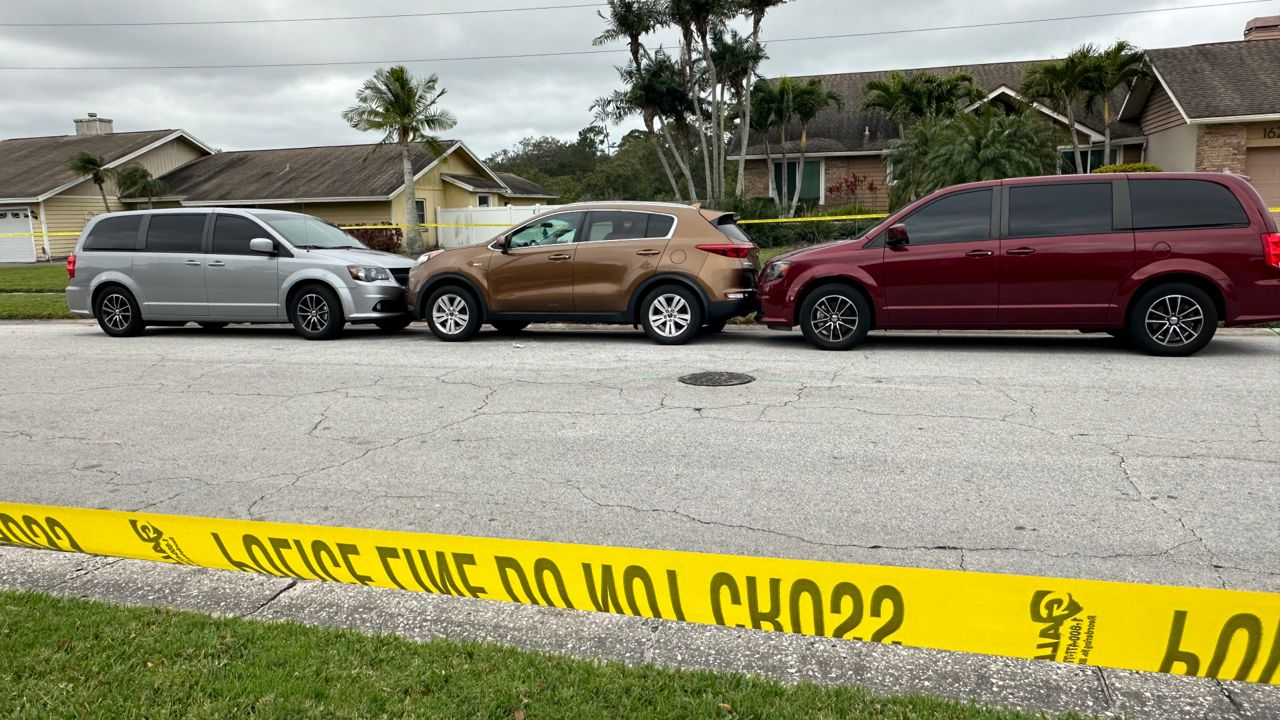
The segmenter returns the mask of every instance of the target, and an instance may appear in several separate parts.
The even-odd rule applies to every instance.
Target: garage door
[[[26,207],[18,208],[0,208],[0,262],[32,262],[36,260],[35,247],[31,235],[32,229],[30,213]]]
[[[1256,147],[1247,149],[1246,160],[1246,174],[1250,177],[1252,182],[1269,206],[1273,208],[1280,207],[1280,147]]]

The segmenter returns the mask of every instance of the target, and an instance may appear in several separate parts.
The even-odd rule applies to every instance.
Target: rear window
[[[85,241],[83,249],[89,251],[131,251],[136,249],[138,234],[142,217],[138,215],[131,215],[104,219],[95,224]]]
[[[587,241],[639,239],[649,237],[646,233],[648,216],[643,213],[615,211],[595,211],[590,214]]]
[[[1033,186],[1015,186],[1010,188],[1009,236],[1021,238],[1109,233],[1113,230],[1112,182],[1093,182],[1089,183],[1050,184]]]
[[[647,232],[646,235],[650,238],[664,238],[670,234],[676,220],[672,216],[657,214],[648,214]]]
[[[1248,227],[1248,216],[1235,196],[1227,187],[1213,182],[1198,180],[1134,180],[1129,182],[1134,230],[1144,230],[1219,227]]]
[[[719,231],[736,244],[751,244],[751,240],[742,230],[737,224],[732,215],[725,215],[718,219],[716,226]]]
[[[202,253],[203,230],[207,214],[157,214],[151,216],[148,227],[145,250],[149,252],[174,253]]]

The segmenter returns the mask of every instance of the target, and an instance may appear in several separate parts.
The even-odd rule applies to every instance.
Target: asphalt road
[[[863,349],[842,354],[815,351],[798,335],[738,329],[679,348],[658,347],[630,330],[534,329],[513,338],[485,333],[471,343],[445,345],[418,328],[394,337],[356,328],[337,342],[307,343],[283,328],[155,329],[127,341],[108,338],[90,323],[0,323],[0,498],[11,501],[600,544],[1259,590],[1280,592],[1280,337],[1267,331],[1228,331],[1193,359],[1158,359],[1136,354],[1108,337],[1067,334],[873,334]],[[757,382],[733,388],[696,388],[676,381],[683,374],[709,370],[746,372]],[[10,579],[27,563],[8,552]]]

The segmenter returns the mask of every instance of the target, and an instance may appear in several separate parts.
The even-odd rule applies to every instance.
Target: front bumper
[[[344,289],[344,302],[347,320],[352,322],[373,321],[401,316],[408,313],[404,298],[404,288],[397,283],[389,282],[349,284]]]

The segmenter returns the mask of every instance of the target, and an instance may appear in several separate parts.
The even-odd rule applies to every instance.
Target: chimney
[[[1244,35],[1244,40],[1280,39],[1280,15],[1272,16],[1258,17],[1248,21],[1245,28]]]
[[[113,131],[113,120],[106,118],[99,118],[97,113],[88,113],[86,118],[74,119],[75,131],[75,135],[100,135],[111,134]]]

